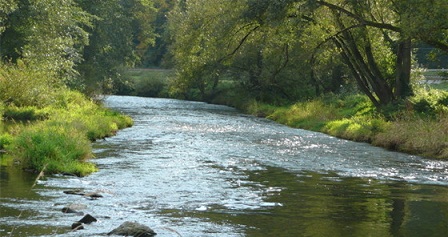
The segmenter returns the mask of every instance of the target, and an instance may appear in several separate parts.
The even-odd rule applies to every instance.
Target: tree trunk
[[[402,99],[407,97],[413,94],[413,92],[410,84],[411,68],[411,40],[412,39],[408,38],[403,41],[399,43],[397,51],[396,74],[395,96]]]

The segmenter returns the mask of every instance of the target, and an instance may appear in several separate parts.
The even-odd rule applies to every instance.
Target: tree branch
[[[364,25],[373,27],[381,29],[386,29],[397,32],[402,32],[401,28],[394,26],[390,24],[376,22],[367,20],[358,15],[355,14],[339,6],[323,1],[318,0],[317,3],[323,6],[325,6],[333,10],[344,13],[346,15],[356,20],[362,24]]]

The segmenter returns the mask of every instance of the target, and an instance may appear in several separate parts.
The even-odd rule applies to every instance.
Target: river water
[[[99,167],[100,171],[84,178],[57,175],[44,178],[32,188],[36,175],[27,173],[15,167],[1,166],[0,236],[102,236],[125,221],[136,221],[152,228],[160,236],[206,237],[217,236],[246,236],[250,237],[277,236],[448,236],[448,162],[428,159],[388,151],[365,144],[346,141],[318,133],[286,127],[265,119],[244,115],[229,107],[168,99],[110,96],[104,101],[107,106],[132,116],[135,122],[135,126],[120,131],[116,136],[94,143],[96,158],[92,160]],[[84,230],[70,232],[70,225],[83,216],[62,213],[61,208],[72,204],[83,207],[82,211],[97,218],[98,222],[86,225]],[[94,200],[76,195],[67,195],[62,192],[73,189],[101,193],[104,197]]]

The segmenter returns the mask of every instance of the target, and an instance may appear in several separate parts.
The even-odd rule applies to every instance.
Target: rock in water
[[[110,235],[120,235],[125,236],[144,237],[151,237],[156,235],[156,233],[150,228],[144,225],[134,222],[127,221],[107,234]]]
[[[93,222],[97,222],[97,219],[90,215],[91,214],[86,214],[82,219],[78,221],[78,222],[86,224],[89,224]]]
[[[73,213],[79,215],[84,215],[84,213],[76,210],[72,208],[68,207],[64,207],[60,210],[64,213]]]
[[[71,227],[73,231],[74,230],[75,232],[75,230],[79,230],[84,229],[83,224],[80,222],[76,222],[74,223],[73,223]]]

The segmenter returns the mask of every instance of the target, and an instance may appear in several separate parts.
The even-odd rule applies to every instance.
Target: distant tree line
[[[418,63],[412,49],[422,45],[432,48],[440,54],[448,54],[448,1],[444,0],[229,0],[103,0],[99,1],[77,0],[3,0],[0,4],[0,56],[3,66],[21,61],[36,68],[54,73],[66,85],[86,92],[124,90],[129,82],[123,76],[123,69],[133,67],[166,67],[175,69],[176,75],[170,87],[171,95],[189,99],[211,100],[226,88],[237,88],[259,100],[277,103],[310,98],[326,93],[338,93],[355,89],[367,95],[376,107],[380,107],[402,100],[413,93],[411,82],[411,68]]]

